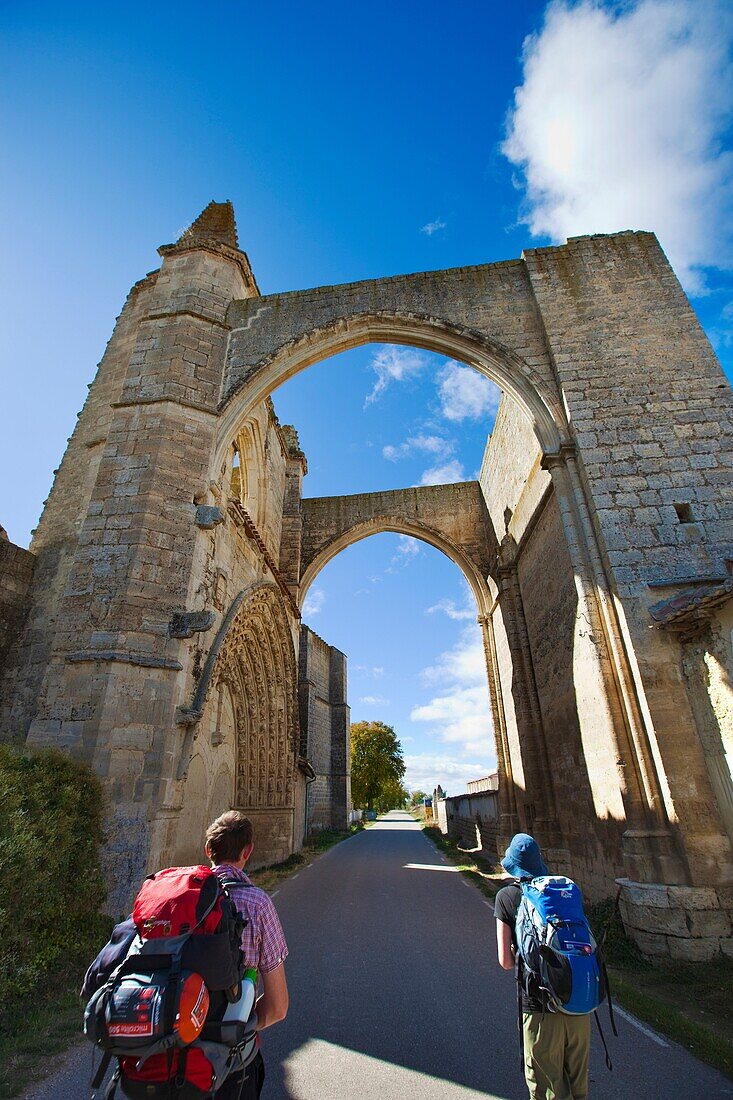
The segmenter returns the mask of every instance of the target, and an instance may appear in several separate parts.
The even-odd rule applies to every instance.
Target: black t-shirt
[[[510,926],[512,935],[512,942],[515,952],[517,947],[515,930],[516,918],[522,894],[518,883],[514,882],[501,889],[497,894],[494,901],[496,919]],[[517,959],[518,979],[522,988],[521,1005],[523,1012],[541,1012],[546,1011],[546,1005],[537,980],[523,970],[521,960]]]

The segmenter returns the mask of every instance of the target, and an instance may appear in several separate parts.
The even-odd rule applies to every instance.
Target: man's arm
[[[510,925],[499,919],[496,920],[497,943],[497,948],[499,965],[506,970],[510,970],[514,968],[515,963],[512,939],[512,930]]]
[[[284,963],[280,963],[275,969],[262,974],[264,989],[262,996],[258,1000],[256,1008],[258,1019],[257,1029],[260,1031],[284,1019],[287,1013],[289,1005],[289,998],[285,974]]]

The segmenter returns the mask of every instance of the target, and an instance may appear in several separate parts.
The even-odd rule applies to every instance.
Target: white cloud
[[[439,782],[449,795],[465,793],[467,783],[472,780],[483,777],[492,770],[491,758],[478,756],[472,762],[457,761],[446,754],[405,754],[404,759],[406,765],[405,784],[410,790],[419,789],[432,793]]]
[[[398,538],[397,555],[403,559],[410,559],[416,556],[420,553],[420,541],[408,535],[400,534]]]
[[[368,695],[360,698],[358,703],[366,705],[389,705],[389,700],[386,699],[380,696]]]
[[[431,236],[438,231],[446,228],[446,223],[439,218],[437,218],[433,221],[429,222],[422,226],[420,231],[426,235]]]
[[[542,31],[524,41],[524,81],[516,91],[502,152],[523,171],[526,202],[523,218],[533,234],[563,241],[567,236],[632,229],[654,230],[686,288],[694,293],[704,289],[703,266],[729,268],[733,263],[733,154],[720,148],[733,113],[733,65],[728,55],[733,37],[733,7],[728,0],[644,0],[623,4],[558,0],[549,5]]]
[[[440,436],[420,433],[410,437],[397,446],[387,445],[383,448],[382,453],[384,458],[394,462],[407,457],[416,451],[441,457],[446,457],[454,451],[454,443]]]
[[[445,464],[433,467],[425,470],[420,481],[420,485],[424,486],[453,483],[465,480],[465,475],[464,468],[461,462],[456,459],[453,459]]]
[[[438,375],[439,383],[438,391],[441,404],[442,415],[448,420],[459,422],[467,419],[475,420],[495,414],[498,408],[501,392],[499,388],[473,368],[462,365],[449,359]]]
[[[358,673],[365,677],[381,678],[384,674],[384,667],[380,666],[368,666],[361,664],[355,664],[353,667],[354,672]]]
[[[365,400],[365,407],[379,399],[392,381],[400,382],[415,379],[423,370],[427,361],[424,355],[411,348],[386,345],[377,350],[373,355],[370,366],[377,376],[377,380],[372,390]]]
[[[456,646],[442,654],[435,665],[423,670],[422,679],[428,685],[435,685],[443,689],[427,702],[413,708],[410,717],[413,722],[427,723],[430,733],[441,741],[459,746],[464,754],[469,750],[473,753],[483,752],[487,760],[493,759],[494,749],[493,725],[491,719],[485,659],[480,629],[476,625],[463,629]]]
[[[393,574],[399,570],[408,566],[421,552],[421,544],[419,540],[408,535],[400,534],[398,537],[398,541],[395,553],[390,560],[389,566],[385,569],[385,573],[389,574]]]
[[[314,587],[309,590],[303,605],[302,612],[304,616],[315,616],[322,610],[326,597],[325,591],[322,588]]]
[[[490,746],[491,723],[489,716],[488,689],[485,682],[474,687],[452,688],[447,694],[435,697],[427,704],[414,708],[410,716],[412,721],[429,722],[435,728],[440,730],[440,739],[445,742],[456,742],[461,744],[476,743],[485,738],[485,749]]]
[[[443,613],[451,619],[456,621],[465,620],[469,620],[476,617],[476,611],[475,604],[473,608],[467,606],[459,607],[454,600],[445,598],[427,609],[426,614],[433,614],[439,612]]]

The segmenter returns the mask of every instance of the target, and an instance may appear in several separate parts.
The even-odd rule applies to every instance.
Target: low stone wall
[[[706,961],[721,955],[733,957],[733,886],[704,887],[672,886],[634,882],[628,879],[618,879],[621,890],[619,903],[626,930],[644,953],[650,956],[663,956],[692,961]]]
[[[436,818],[442,832],[463,848],[475,850],[480,848],[486,858],[497,859],[497,833],[498,793],[492,791],[479,794],[466,794],[447,798],[438,802]]]

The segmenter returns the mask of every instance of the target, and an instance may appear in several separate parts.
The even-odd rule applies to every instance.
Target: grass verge
[[[70,970],[48,986],[43,995],[15,1005],[15,1023],[0,1034],[0,1100],[9,1100],[20,1095],[27,1088],[50,1074],[56,1067],[54,1058],[79,1041],[83,1010],[78,995],[86,964]],[[250,877],[255,884],[270,893],[282,882],[297,871],[311,863],[322,853],[362,829],[362,825],[352,825],[347,833],[325,829],[307,840],[301,852],[295,853],[282,863],[253,871]],[[91,1046],[86,1043],[80,1056],[87,1054],[91,1073]]]
[[[733,960],[725,958],[708,963],[690,963],[647,959],[624,933],[622,921],[613,900],[587,908],[589,919],[598,939],[606,938],[604,946],[614,1000],[658,1032],[685,1047],[696,1057],[733,1079]],[[493,898],[506,880],[489,865],[460,849],[434,826],[422,824],[427,836],[486,897]]]
[[[4,1030],[0,1037],[0,1100],[19,1096],[25,1088],[47,1076],[55,1068],[54,1056],[62,1053],[72,1044],[79,1041],[82,1015],[82,1010],[78,994],[84,971],[59,975],[56,982],[49,985],[42,996],[16,1004],[17,1024]],[[89,1061],[91,1066],[91,1047]]]

